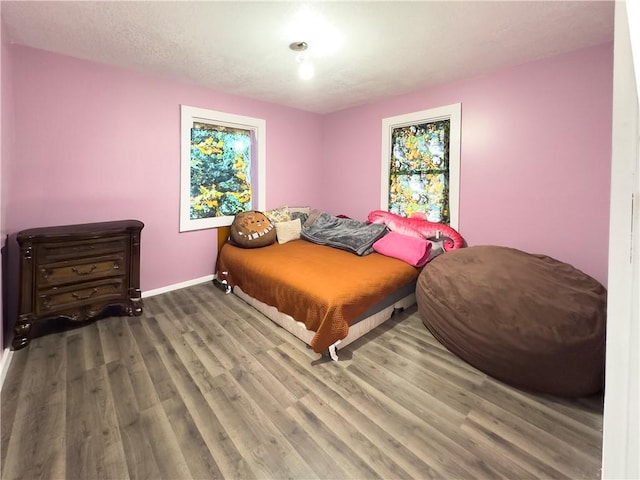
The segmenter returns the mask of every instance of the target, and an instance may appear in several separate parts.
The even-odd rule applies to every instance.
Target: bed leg
[[[333,361],[338,361],[337,348],[338,344],[340,344],[342,340],[337,340],[335,343],[329,346],[329,354]]]
[[[213,281],[212,280],[213,285],[225,292],[225,294],[228,294],[232,292],[232,286],[228,284],[227,280],[225,278],[221,281],[217,278],[217,274]],[[227,272],[222,272],[225,273]]]

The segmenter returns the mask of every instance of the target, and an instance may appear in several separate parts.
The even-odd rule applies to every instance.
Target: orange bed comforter
[[[421,270],[402,261],[375,253],[362,256],[327,246],[318,245],[301,239],[254,249],[243,249],[226,243],[222,248],[218,261],[218,272],[226,272],[226,278],[231,286],[237,285],[247,294],[271,306],[305,324],[307,329],[315,332],[310,345],[314,351],[320,353],[326,351],[330,345],[347,336],[350,323],[372,306],[381,301],[389,294],[416,279]],[[224,273],[219,273],[219,277],[225,278]]]

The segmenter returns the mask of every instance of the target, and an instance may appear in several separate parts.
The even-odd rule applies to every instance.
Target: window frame
[[[449,226],[457,230],[459,221],[460,159],[461,129],[461,103],[388,117],[382,119],[382,151],[381,174],[381,197],[380,206],[381,210],[389,211],[389,189],[392,140],[392,133],[395,128],[428,123],[444,120],[449,120],[449,217]]]
[[[252,132],[255,138],[255,147],[252,151],[252,162],[256,162],[255,178],[251,179],[252,191],[257,190],[257,204],[253,201],[254,208],[258,210],[264,210],[266,202],[266,194],[265,190],[266,180],[266,121],[262,119],[184,105],[181,105],[181,169],[180,192],[180,232],[221,227],[231,225],[234,216],[223,216],[199,219],[190,219],[190,212],[191,196],[190,192],[191,174],[191,132],[194,122],[199,122],[253,131]]]

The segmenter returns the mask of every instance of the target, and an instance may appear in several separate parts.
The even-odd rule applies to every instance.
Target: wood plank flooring
[[[225,295],[208,283],[145,299],[142,317],[109,317],[77,328],[34,338],[26,349],[15,352],[1,395],[1,470],[3,479],[274,479],[406,479],[410,478],[459,479],[600,479],[602,397],[568,400],[523,392],[493,380],[451,354],[429,334],[413,306],[339,352],[339,363],[322,357],[233,295]]]

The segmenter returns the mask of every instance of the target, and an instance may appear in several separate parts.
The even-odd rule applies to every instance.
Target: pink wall
[[[212,274],[215,261],[216,230],[207,230],[179,233],[180,108],[183,104],[265,119],[267,132],[266,156],[267,208],[288,204],[318,204],[321,192],[312,179],[320,176],[322,116],[267,103],[213,92],[209,90],[19,46],[11,46],[13,57],[12,73],[16,145],[15,154],[4,168],[9,182],[6,227],[11,232],[33,227],[135,218],[145,222],[142,239],[141,288],[146,291]]]
[[[0,35],[1,41],[0,68],[1,72],[0,127],[1,133],[0,140],[1,144],[0,153],[0,241],[4,252],[5,241],[8,230],[6,225],[7,187],[7,180],[8,176],[5,173],[7,163],[11,156],[13,144],[13,125],[10,120],[13,110],[13,94],[11,74],[11,54],[6,37],[6,29],[2,27],[2,21],[0,21]],[[9,338],[5,333],[6,324],[3,320],[3,327],[0,331],[0,356],[3,355],[4,339]],[[3,265],[3,275],[0,276],[0,289],[5,287],[4,278],[5,269]],[[4,314],[5,304],[3,296],[0,295],[0,310]]]
[[[611,130],[612,46],[607,44],[423,91],[323,116],[244,98],[18,46],[10,46],[16,147],[10,162],[4,162],[6,231],[13,232],[30,227],[137,217],[145,223],[142,248],[142,289],[149,290],[211,274],[215,259],[215,229],[179,234],[179,105],[184,104],[262,118],[267,120],[267,208],[288,204],[308,204],[361,218],[379,206],[381,123],[383,117],[462,102],[462,145],[460,230],[470,244],[496,244],[513,246],[527,251],[545,253],[572,264],[606,283]]]
[[[2,127],[6,125],[6,117],[8,113],[8,105],[7,98],[11,96],[9,87],[10,83],[4,79],[8,76],[8,59],[5,47],[5,29],[2,28],[2,22],[0,18],[0,53],[0,96],[0,148],[0,243],[4,249],[6,235],[5,231],[4,210],[4,199],[5,191],[3,183],[5,177],[2,173],[6,148],[5,130]],[[2,328],[0,330],[0,361],[4,353],[4,315],[3,304],[4,296],[0,294],[0,310],[3,316]],[[0,275],[0,292],[2,287],[2,275]]]
[[[461,176],[459,229],[469,245],[488,244],[505,245],[536,253],[543,253],[572,264],[605,284],[607,279],[612,107],[613,57],[612,44],[606,44],[498,71],[489,75],[449,84],[328,115],[324,119],[324,174],[325,192],[322,207],[328,211],[344,213],[362,219],[380,204],[381,121],[386,117],[457,103],[462,103]]]

